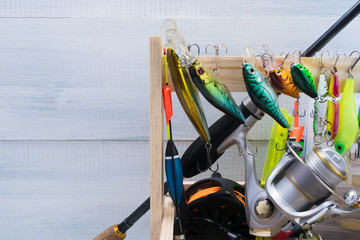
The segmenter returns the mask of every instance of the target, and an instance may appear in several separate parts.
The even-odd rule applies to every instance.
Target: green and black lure
[[[195,60],[189,68],[189,72],[194,83],[199,90],[206,99],[215,107],[229,115],[240,123],[244,123],[245,119],[239,107],[236,103],[225,84],[211,71],[209,71],[201,64],[199,60]]]
[[[243,63],[243,76],[246,87],[249,95],[254,104],[262,110],[268,114],[284,128],[288,128],[289,124],[281,112],[278,102],[277,98],[277,94],[268,81],[265,77],[261,75],[260,71],[252,65],[248,63]]]
[[[318,95],[315,82],[311,73],[306,67],[299,63],[295,64],[293,64],[290,69],[291,69],[291,74],[293,81],[297,88],[312,98],[316,98],[319,96]]]

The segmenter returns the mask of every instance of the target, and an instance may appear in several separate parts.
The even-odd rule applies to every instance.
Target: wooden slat
[[[246,88],[243,79],[241,65],[245,57],[231,57],[223,56],[218,58],[219,67],[220,71],[219,78],[226,84],[230,91],[235,92],[246,92]],[[342,91],[347,77],[347,70],[356,60],[356,58],[347,58],[345,59],[339,59],[337,66],[338,71],[337,74],[339,76],[340,84],[341,91]],[[313,75],[315,81],[317,86],[317,84],[320,72],[320,58],[316,57],[307,57],[301,59],[302,63],[308,68]],[[215,58],[207,56],[199,56],[198,58],[203,65],[209,70],[213,69],[214,67]],[[355,80],[355,92],[360,92],[360,84],[360,67],[356,66],[353,71],[353,75]],[[329,66],[331,66],[335,60],[335,58],[324,58],[324,62],[328,69],[326,73],[329,84],[331,75]],[[277,64],[281,63],[284,57],[276,57]],[[264,70],[261,66],[257,65],[256,66],[264,75]],[[285,68],[289,75],[290,73],[289,69]],[[174,86],[170,83],[172,90]]]
[[[174,235],[173,231],[175,212],[175,207],[170,196],[168,195],[166,195],[164,202],[164,209],[162,221],[160,229],[160,240],[169,240],[173,239],[173,235]]]
[[[150,39],[150,117],[149,115],[150,121],[150,197],[151,201],[150,206],[150,212],[151,218],[150,222],[151,232],[151,240],[158,240],[159,238],[163,207],[163,130],[163,117],[162,110],[163,112],[162,91],[161,92],[162,84],[162,51],[161,40],[159,36],[151,36]]]

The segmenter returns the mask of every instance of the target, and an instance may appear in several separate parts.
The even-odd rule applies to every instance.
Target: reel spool
[[[191,219],[183,221],[184,231],[188,240],[205,239],[244,239],[245,236],[250,236],[245,212],[245,188],[237,183],[231,180],[219,177],[212,177],[210,178],[201,180],[195,183],[186,190],[185,197],[192,215]]]

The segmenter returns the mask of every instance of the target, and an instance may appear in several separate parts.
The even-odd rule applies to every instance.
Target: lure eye
[[[197,70],[197,71],[199,75],[203,75],[205,72],[205,70],[201,67],[200,66]]]
[[[253,68],[251,68],[249,69],[250,73],[254,73],[255,71],[255,69]]]
[[[298,66],[300,67],[298,68],[302,70],[304,68],[302,66]]]
[[[276,73],[277,75],[281,75],[281,71],[279,70],[277,70]]]

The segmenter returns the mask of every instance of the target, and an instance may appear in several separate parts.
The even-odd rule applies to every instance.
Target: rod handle
[[[126,234],[122,233],[118,230],[117,225],[113,225],[115,226],[110,226],[109,228],[105,230],[93,239],[94,240],[124,240],[126,236]]]

